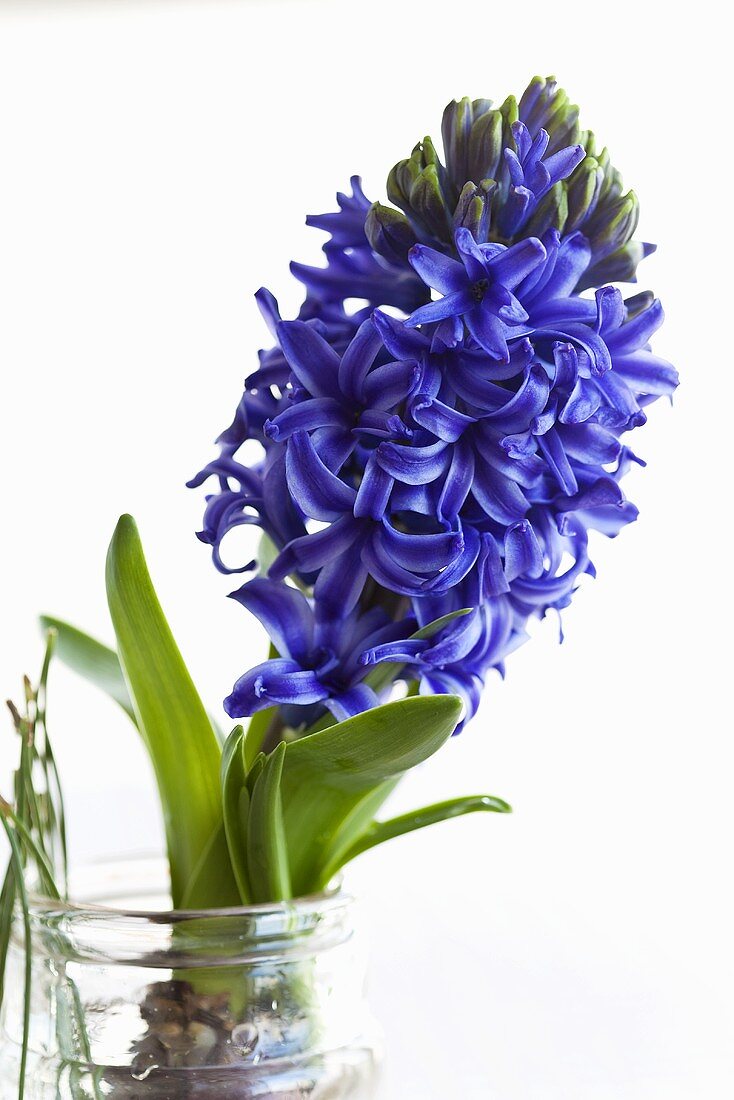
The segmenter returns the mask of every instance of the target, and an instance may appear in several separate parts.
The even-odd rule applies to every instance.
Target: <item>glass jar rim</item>
[[[133,964],[160,967],[202,967],[247,964],[257,960],[311,955],[342,943],[351,937],[354,897],[343,891],[338,880],[329,891],[281,902],[208,909],[175,909],[116,905],[92,900],[61,900],[47,897],[37,890],[29,892],[30,912],[33,928],[55,954],[80,962]],[[150,858],[98,861],[85,865],[84,874],[112,872],[118,888],[117,894],[124,896],[139,892],[148,898],[152,892],[151,880],[142,885],[135,881],[135,874],[162,875],[166,861]]]
[[[256,914],[298,910],[303,911],[339,908],[354,901],[351,895],[343,891],[341,877],[336,877],[332,886],[322,891],[278,902],[265,902],[203,909],[167,906],[161,908],[129,905],[119,905],[88,899],[62,899],[54,898],[31,886],[28,892],[31,911],[39,913],[60,912],[77,915],[102,915],[147,919],[153,923],[176,922],[180,920],[203,919],[210,917],[235,916],[252,912]],[[159,873],[159,877],[167,876],[167,863],[163,857],[145,854],[137,857],[116,857],[91,860],[82,864],[79,869],[85,875],[97,871],[104,872],[116,867],[121,872],[139,872],[141,868]],[[129,884],[124,892],[129,893]]]

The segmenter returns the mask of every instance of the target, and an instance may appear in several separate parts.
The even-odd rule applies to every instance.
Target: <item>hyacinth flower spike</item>
[[[631,283],[651,246],[634,239],[640,207],[605,150],[579,125],[579,110],[553,79],[536,77],[518,99],[460,99],[447,106],[441,125],[443,149],[427,137],[388,173],[385,202],[371,202],[356,175],[331,212],[308,220],[326,236],[322,266],[292,265],[307,294],[296,317],[283,319],[272,293],[256,296],[275,344],[260,352],[229,427],[219,436],[219,454],[190,483],[213,483],[200,534],[220,571],[253,574],[233,597],[271,636],[271,655],[240,675],[224,704],[230,718],[253,717],[228,744],[228,786],[237,785],[239,762],[256,773],[279,753],[288,798],[305,783],[339,785],[369,771],[368,811],[349,817],[355,827],[371,828],[380,798],[406,769],[475,716],[486,681],[528,637],[530,620],[567,609],[584,577],[593,576],[593,531],[613,538],[638,515],[621,487],[630,465],[642,463],[628,437],[644,427],[651,403],[674,392],[678,374],[649,345],[664,316],[655,296],[608,285]],[[221,547],[230,532],[241,527],[262,532],[262,542],[233,559]],[[310,855],[291,880],[315,889],[323,885]],[[309,745],[321,763],[305,780]],[[320,871],[335,866],[330,853]]]

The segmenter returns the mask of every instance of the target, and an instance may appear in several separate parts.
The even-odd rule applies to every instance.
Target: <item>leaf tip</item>
[[[113,542],[119,538],[134,537],[139,537],[137,524],[133,516],[128,513],[124,513],[119,517],[113,533]]]

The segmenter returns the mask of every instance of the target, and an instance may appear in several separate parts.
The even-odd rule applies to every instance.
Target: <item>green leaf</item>
[[[103,644],[70,624],[47,615],[43,615],[39,618],[44,630],[54,630],[57,634],[56,654],[66,665],[106,693],[135,721],[134,707],[125,680],[117,653]]]
[[[266,759],[250,795],[247,837],[248,869],[253,898],[254,902],[279,901],[292,897],[281,793],[281,781],[287,745],[281,741]]]
[[[443,821],[476,812],[512,813],[512,807],[503,800],[489,795],[464,796],[430,805],[382,822],[373,821],[351,846],[340,857],[338,864],[333,864],[324,870],[323,883],[327,883],[342,866],[367,850],[392,839]]]
[[[224,822],[226,836],[232,868],[243,904],[249,904],[252,899],[247,867],[247,821],[249,810],[249,793],[246,786],[247,773],[244,754],[245,748],[245,733],[242,726],[236,726],[224,745],[221,769]]]
[[[0,822],[10,847],[10,866],[12,870],[15,886],[18,892],[24,932],[24,977],[21,1048],[18,1082],[18,1100],[24,1100],[29,1047],[32,985],[32,933],[28,898],[24,877],[24,862],[19,842],[4,813],[0,813]],[[11,911],[9,918],[9,928],[14,916]]]
[[[105,693],[122,708],[135,725],[136,721],[134,708],[117,653],[91,636],[70,624],[50,616],[42,615],[39,620],[44,630],[54,630],[58,636],[56,655],[72,670]],[[217,720],[210,714],[209,719],[220,743],[223,744],[225,739]]]
[[[255,713],[250,720],[244,738],[243,752],[246,767],[250,768],[261,751],[272,720],[277,714],[277,707],[268,707]]]
[[[263,752],[259,752],[256,756],[247,774],[247,788],[250,795],[252,795],[255,785],[261,774],[268,756]]]
[[[462,708],[461,700],[451,695],[409,698],[381,706],[287,744],[281,784],[284,823],[294,896],[299,896],[322,887],[324,871],[339,861],[343,853],[350,849],[402,775],[432,755],[449,738],[459,720]]]
[[[160,794],[171,870],[173,905],[203,908],[236,904],[239,896],[229,859],[223,823],[220,781],[221,748],[165,618],[151,581],[134,519],[123,515],[118,523],[109,548],[106,574],[108,601],[121,664],[139,728],[152,760]],[[200,878],[203,866],[211,872]]]

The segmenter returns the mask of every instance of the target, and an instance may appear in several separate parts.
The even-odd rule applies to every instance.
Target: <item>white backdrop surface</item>
[[[564,619],[566,642],[557,646],[557,621],[536,624],[533,641],[509,660],[507,681],[492,678],[476,722],[396,794],[394,808],[485,789],[513,802],[515,815],[455,821],[362,858],[350,879],[366,897],[373,930],[372,1000],[388,1036],[387,1100],[696,1100],[729,1096],[734,1072],[731,847],[733,832],[730,644],[731,232],[723,31],[709,2],[691,10],[580,4],[362,5],[310,0],[260,2],[35,3],[0,4],[0,306],[2,535],[0,689],[8,696],[41,659],[35,613],[49,610],[109,639],[103,584],[105,546],[120,512],[136,515],[164,606],[197,681],[214,708],[240,672],[260,658],[266,644],[194,538],[202,503],[183,483],[213,453],[211,441],[229,420],[258,347],[268,339],[251,296],[264,283],[292,316],[301,298],[287,261],[317,259],[323,236],[303,226],[304,215],[333,208],[333,193],[361,171],[368,196],[382,198],[386,172],[426,132],[437,135],[444,102],[466,94],[501,99],[537,73],[555,72],[641,198],[640,236],[660,246],[642,268],[641,285],[656,288],[669,314],[655,350],[680,365],[683,383],[672,408],[660,402],[634,443],[649,465],[626,481],[642,517],[615,541],[595,540],[598,580],[584,584]],[[150,768],[123,717],[79,681],[55,671],[51,715],[71,809],[73,851],[77,857],[156,846],[159,836]],[[10,739],[0,743],[6,772]]]

